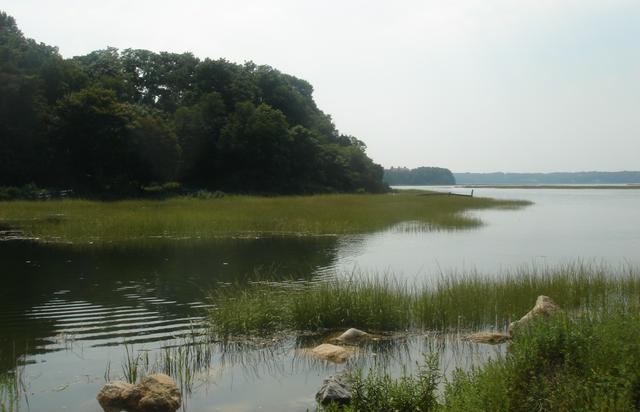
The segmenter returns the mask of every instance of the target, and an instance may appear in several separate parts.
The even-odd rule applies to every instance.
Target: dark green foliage
[[[637,342],[640,338],[640,319],[635,311],[621,311],[617,313],[591,313],[574,320],[564,316],[558,316],[547,322],[539,322],[526,334],[516,337],[505,356],[471,372],[458,371],[446,388],[444,410],[455,411],[638,411],[640,395],[640,346]]]
[[[452,173],[449,169],[434,167],[419,167],[415,169],[410,169],[401,167],[395,168],[393,167],[384,171],[384,181],[390,185],[453,185],[457,183]]]
[[[156,53],[146,50],[109,48],[66,60],[59,55],[57,49],[25,38],[11,16],[0,13],[0,185],[19,186],[32,182],[42,186],[70,187],[81,194],[140,195],[141,187],[174,180],[192,187],[233,192],[282,193],[352,192],[356,191],[381,192],[388,188],[382,181],[382,169],[366,156],[364,143],[353,137],[340,135],[328,116],[318,109],[312,97],[313,88],[309,83],[267,66],[258,66],[250,62],[240,65],[223,60],[199,59],[188,53]]]

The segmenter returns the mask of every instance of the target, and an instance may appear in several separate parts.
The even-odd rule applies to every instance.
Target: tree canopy
[[[69,59],[62,58],[57,49],[24,37],[12,16],[0,11],[0,185],[23,185],[29,183],[73,189],[85,193],[129,193],[144,185],[174,181],[189,187],[236,192],[271,193],[311,193],[335,191],[384,192],[383,169],[367,156],[365,144],[357,138],[340,134],[329,116],[317,107],[312,97],[313,87],[306,81],[281,72],[271,67],[252,63],[236,64],[223,59],[200,59],[189,53],[152,52],[147,50],[107,48]]]
[[[391,185],[452,185],[457,184],[453,174],[449,169],[436,167],[419,167],[414,169],[410,169],[402,167],[393,167],[384,171],[384,181]]]

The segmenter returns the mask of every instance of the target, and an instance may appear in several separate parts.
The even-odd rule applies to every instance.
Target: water
[[[16,363],[23,364],[23,377],[28,389],[29,411],[100,411],[94,396],[104,383],[108,365],[112,379],[122,375],[121,365],[126,345],[137,353],[148,353],[152,361],[160,348],[181,343],[181,337],[197,334],[203,326],[203,312],[206,307],[206,291],[222,282],[233,282],[256,276],[273,279],[293,277],[308,282],[334,272],[347,273],[359,270],[418,281],[470,270],[490,274],[514,267],[533,264],[554,265],[580,260],[615,265],[640,263],[640,190],[558,189],[475,189],[475,196],[532,200],[536,204],[520,210],[487,210],[472,213],[486,224],[476,229],[460,231],[418,232],[407,230],[406,225],[371,234],[344,237],[294,238],[255,238],[135,248],[82,249],[24,242],[0,242],[3,286],[0,292],[0,371],[11,369]],[[201,370],[194,380],[193,392],[187,396],[186,411],[306,410],[314,407],[313,396],[324,377],[345,367],[383,365],[394,373],[420,360],[422,351],[437,350],[446,369],[480,363],[502,349],[460,342],[454,337],[439,337],[426,334],[386,341],[365,349],[345,366],[311,360],[300,349],[316,345],[323,337],[286,337],[274,343],[214,347],[210,368]],[[467,192],[471,189],[437,188],[446,191]]]
[[[338,250],[338,257],[333,267],[346,272],[355,268],[364,271],[391,272],[398,277],[421,280],[457,272],[477,271],[487,275],[525,265],[549,266],[580,261],[609,264],[615,267],[625,264],[640,264],[640,191],[619,189],[510,189],[476,188],[473,195],[493,198],[531,200],[533,205],[517,210],[485,210],[470,213],[484,221],[483,227],[462,231],[417,233],[395,230],[343,239]],[[471,189],[451,187],[421,187],[439,191],[470,194]]]

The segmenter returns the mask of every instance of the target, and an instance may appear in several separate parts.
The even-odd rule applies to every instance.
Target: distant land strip
[[[603,185],[640,184],[640,171],[620,171],[614,172],[592,171],[584,172],[561,172],[539,173],[521,173],[503,172],[481,173],[453,173],[455,180],[458,185],[505,185],[598,185],[599,188]]]
[[[640,189],[640,184],[622,184],[614,185],[612,184],[602,185],[570,184],[559,184],[555,185],[551,184],[527,184],[517,185],[504,184],[500,185],[458,185],[458,187],[465,188],[490,188],[513,189]]]

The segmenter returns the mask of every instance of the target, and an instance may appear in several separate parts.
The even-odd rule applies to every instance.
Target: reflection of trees
[[[254,278],[257,272],[262,280],[293,278],[311,280],[317,267],[326,267],[334,260],[336,246],[336,237],[291,237],[272,238],[226,239],[197,242],[178,242],[154,245],[119,247],[78,247],[15,241],[0,242],[0,256],[3,286],[0,290],[0,371],[11,369],[20,356],[40,352],[45,344],[54,341],[57,333],[55,320],[44,317],[37,319],[29,314],[35,308],[49,303],[53,298],[60,297],[64,301],[80,301],[110,309],[122,306],[147,306],[168,319],[191,316],[194,312],[189,303],[201,301],[208,289],[220,282],[234,282]],[[176,304],[154,304],[151,298],[158,298]]]

